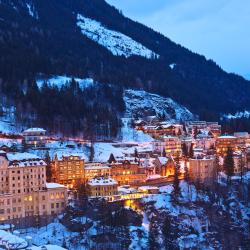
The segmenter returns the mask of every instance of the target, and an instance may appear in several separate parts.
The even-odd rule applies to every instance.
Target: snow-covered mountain
[[[162,96],[144,91],[128,89],[124,93],[124,99],[126,106],[126,116],[131,117],[142,117],[156,115],[160,115],[160,116],[164,115],[166,120],[187,120],[194,119],[195,115],[191,113],[188,109],[172,100],[171,98],[162,97]]]
[[[134,55],[140,56],[148,58],[151,58],[158,55],[152,51],[141,44],[137,42],[131,38],[119,32],[104,27],[101,23],[89,18],[87,18],[79,14],[77,16],[77,26],[80,27],[82,33],[92,40],[103,46],[113,53],[113,55],[118,56],[123,56],[128,57]]]

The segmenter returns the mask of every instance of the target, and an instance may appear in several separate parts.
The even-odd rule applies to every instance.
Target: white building
[[[26,145],[35,146],[35,147],[44,146],[46,143],[46,130],[42,128],[30,128],[24,131],[23,130],[24,141]]]

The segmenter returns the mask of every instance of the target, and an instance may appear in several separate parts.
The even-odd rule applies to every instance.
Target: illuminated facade
[[[52,180],[56,182],[66,186],[69,188],[76,188],[79,183],[84,183],[84,160],[81,156],[77,155],[61,155],[63,156],[59,157],[56,155],[52,163]]]
[[[84,174],[85,182],[86,182],[96,177],[106,176],[110,176],[111,172],[111,168],[109,166],[101,164],[102,163],[88,163],[90,164],[86,164],[84,168]]]
[[[90,180],[89,180],[87,184],[88,190],[90,197],[109,197],[113,200],[112,196],[117,195],[118,195],[118,185],[117,181],[116,181],[110,177],[106,176],[107,177],[97,177]]]
[[[0,221],[10,221],[15,220],[16,223],[20,223],[23,218],[30,217],[36,217],[34,216],[44,217],[60,213],[65,209],[67,202],[67,190],[64,186],[54,183],[46,184],[46,166],[45,162],[35,155],[23,153],[8,153],[0,152],[0,208]]]
[[[229,148],[233,150],[234,152],[237,149],[238,145],[238,138],[233,136],[229,136],[225,135],[226,136],[221,136],[217,138],[216,143],[216,150],[218,154],[225,155],[228,149]]]
[[[155,141],[153,143],[153,147],[155,152],[162,153],[164,150],[166,154],[166,156],[177,156],[177,154],[181,155],[182,151],[181,142],[180,138],[179,138],[175,136],[165,136],[160,139],[161,140]]]
[[[111,164],[110,166],[111,168],[111,177],[117,181],[119,185],[131,185],[131,186],[140,184],[141,183],[145,182],[146,178],[146,175],[145,168],[141,167],[138,162],[134,162],[126,160],[124,160],[124,161]]]

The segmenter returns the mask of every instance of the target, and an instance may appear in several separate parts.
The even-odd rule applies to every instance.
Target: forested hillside
[[[119,120],[120,114],[124,105],[121,92],[123,88],[141,89],[168,97],[170,97],[204,119],[217,119],[221,113],[231,113],[250,109],[250,83],[242,77],[224,72],[220,67],[213,62],[178,45],[162,35],[143,25],[124,17],[121,12],[112,7],[102,0],[1,0],[0,5],[0,85],[1,93],[9,98],[18,109],[18,119],[27,119],[27,105],[37,115],[37,119],[45,124],[46,119],[52,119],[54,123],[55,117],[61,117],[61,122],[66,126],[63,120],[68,120],[69,114],[65,105],[71,110],[70,119],[77,123],[76,130],[83,129],[81,120],[93,119],[94,122],[106,124],[111,121]],[[110,97],[106,98],[100,90],[93,89],[77,99],[72,89],[62,90],[50,89],[34,90],[35,80],[40,73],[47,75],[65,75],[84,78],[91,78],[100,83],[116,86],[109,89]],[[127,51],[119,55],[115,55],[107,46],[115,40],[111,40],[109,44],[101,42],[102,34],[90,32],[91,26],[87,26],[86,19],[92,25],[99,25],[99,30],[109,34],[114,33],[113,39],[117,39],[117,34],[129,44],[120,43],[120,48]],[[100,118],[96,106],[86,104],[91,94],[95,95],[99,104],[109,115]],[[41,108],[47,110],[46,105],[50,106],[49,117],[46,117]],[[152,51],[152,56],[142,56],[138,48],[148,54]],[[93,111],[99,118],[92,119]],[[79,26],[79,14],[81,18],[82,24]],[[35,95],[30,95],[30,91],[36,91]],[[120,122],[114,122],[114,128]],[[115,93],[119,89],[119,96]],[[110,113],[110,104],[113,108]],[[108,98],[110,102],[106,103]]]

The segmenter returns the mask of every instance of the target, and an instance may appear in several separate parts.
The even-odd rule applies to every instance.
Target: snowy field
[[[113,153],[114,157],[117,159],[123,159],[127,157],[130,158],[129,155],[134,153],[136,148],[138,152],[143,152],[152,151],[152,144],[148,142],[144,142],[146,143],[134,143],[134,145],[130,144],[129,146],[126,146],[126,144],[122,145],[121,143],[95,143],[94,146],[94,160],[97,161],[102,162],[106,162],[109,158],[111,153]]]
[[[61,88],[72,80],[72,78],[79,84],[79,86],[82,90],[86,88],[90,87],[94,85],[94,83],[93,79],[89,78],[84,79],[78,78],[71,77],[67,76],[61,76],[57,75],[59,76],[54,76],[50,78],[46,79],[39,79],[35,82],[37,82],[37,86],[40,88],[43,86],[44,82],[47,82],[48,85],[53,87],[56,86],[60,89]]]

